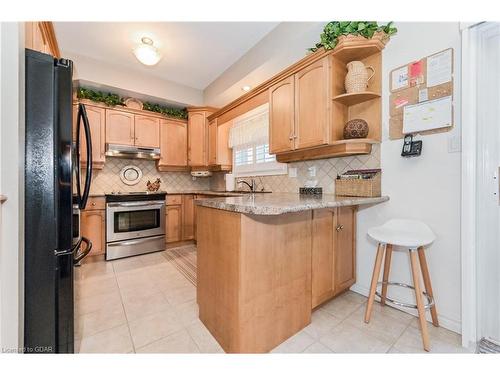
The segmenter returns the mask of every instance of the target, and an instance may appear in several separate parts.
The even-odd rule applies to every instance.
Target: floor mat
[[[197,267],[196,246],[189,245],[191,246],[187,246],[169,249],[164,252],[164,256],[173,263],[173,264],[191,283],[196,286],[197,271]]]

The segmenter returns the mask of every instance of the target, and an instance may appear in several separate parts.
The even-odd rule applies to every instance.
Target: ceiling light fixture
[[[241,88],[244,92],[247,92],[251,90],[251,86],[247,85],[246,85]]]
[[[135,56],[142,64],[150,66],[157,64],[161,58],[161,56],[156,47],[153,46],[153,40],[147,37],[143,37],[141,40],[142,43],[133,50]]]

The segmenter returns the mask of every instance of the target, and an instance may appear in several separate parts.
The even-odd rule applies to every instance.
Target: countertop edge
[[[267,216],[279,215],[283,214],[292,213],[317,209],[325,209],[338,207],[353,206],[376,204],[385,202],[390,200],[389,196],[371,197],[351,197],[347,199],[339,201],[311,203],[311,202],[303,204],[298,203],[288,207],[275,207],[271,205],[258,207],[240,204],[224,202],[220,200],[214,200],[210,198],[198,200],[195,203],[199,206],[240,213]]]

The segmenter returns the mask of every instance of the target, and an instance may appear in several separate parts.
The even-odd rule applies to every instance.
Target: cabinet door
[[[182,167],[187,167],[187,141],[188,137],[187,128],[187,123],[167,120],[160,120],[160,141],[161,156],[157,166]]]
[[[111,143],[125,145],[134,145],[134,115],[130,113],[116,110],[106,109],[106,142]]]
[[[334,216],[335,210],[324,209],[313,211],[312,232],[312,309],[324,302],[333,297],[334,293],[334,257],[333,253],[334,225]]]
[[[97,255],[101,255],[105,253],[105,210],[85,210],[81,212],[81,235],[89,239],[92,243],[92,249],[88,256]]]
[[[229,121],[222,124],[218,124],[217,129],[217,164],[221,165],[225,169],[230,169],[232,165],[232,150],[229,146],[229,133],[232,125],[232,121]]]
[[[102,169],[105,161],[105,109],[88,105],[85,105],[90,128],[92,147],[92,167],[98,169]],[[82,164],[86,164],[86,152],[85,131],[82,123],[80,130],[80,151]]]
[[[182,240],[193,240],[195,237],[195,226],[194,217],[195,213],[194,212],[195,208],[194,203],[194,195],[183,195],[183,236]]]
[[[293,150],[294,146],[294,78],[293,76],[280,81],[269,89],[269,127],[270,153],[275,153],[284,152]]]
[[[356,277],[356,236],[356,207],[341,207],[337,208],[337,213],[335,227],[334,258],[334,287],[335,295],[347,289],[355,283]]]
[[[214,166],[218,164],[217,155],[217,146],[218,142],[217,135],[217,120],[213,120],[209,122],[208,129],[208,163],[210,166]]]
[[[299,149],[327,144],[329,140],[329,114],[330,108],[328,62],[328,58],[323,58],[295,74],[295,149]]]
[[[177,205],[173,206],[166,206],[166,242],[169,243],[174,242],[181,241],[182,237],[182,205]]]
[[[207,157],[207,135],[206,112],[189,112],[188,127],[188,164],[191,166],[208,166]]]
[[[135,115],[135,145],[145,147],[153,147],[157,148],[160,147],[160,119],[155,117],[145,116],[139,115]]]

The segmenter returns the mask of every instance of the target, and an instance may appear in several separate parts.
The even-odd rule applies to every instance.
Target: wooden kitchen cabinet
[[[99,209],[86,209],[81,212],[81,219],[80,223],[81,227],[81,235],[89,239],[92,243],[92,249],[88,256],[92,256],[101,255],[105,254],[105,210]]]
[[[102,169],[105,162],[105,109],[100,107],[85,105],[87,115],[89,122],[92,145],[92,168],[97,169]],[[86,165],[87,162],[86,157],[86,153],[85,130],[82,122],[80,130],[80,152],[82,164]],[[77,117],[78,105],[76,105],[74,116],[75,116],[74,121],[77,122]]]
[[[60,58],[60,52],[56,38],[52,22],[43,21],[45,22],[25,22],[25,47],[31,49],[44,53],[50,54],[56,58]]]
[[[211,170],[232,170],[232,150],[229,146],[229,132],[232,125],[232,121],[228,121],[222,124],[219,124],[217,118],[209,122],[209,159],[208,157],[209,165]]]
[[[355,243],[356,224],[355,219],[356,207],[349,206],[332,209],[314,210],[312,224],[312,309],[346,290],[355,283],[356,268],[355,257],[356,248]]]
[[[182,240],[182,205],[177,205],[166,206],[166,243],[178,242]]]
[[[163,171],[172,171],[185,170],[188,168],[187,153],[187,142],[188,138],[187,123],[184,121],[167,119],[169,120],[160,120],[160,146],[161,154],[157,164],[158,170]]]
[[[209,163],[209,148],[209,133],[208,122],[207,117],[215,111],[215,109],[210,107],[190,107],[188,110],[188,165],[192,167],[208,167]]]
[[[195,214],[194,195],[190,194],[184,194],[183,197],[183,208],[182,219],[183,223],[182,240],[195,240]]]
[[[136,146],[160,148],[160,119],[156,117],[139,115],[135,115],[134,131],[135,137],[135,141],[134,143]]]
[[[328,58],[326,57],[306,67],[294,75],[295,84],[294,88],[295,108],[294,113],[295,117],[294,126],[294,149],[297,150],[327,144],[329,141],[330,117],[330,104],[329,85]]]
[[[323,58],[301,70],[292,76],[286,78],[276,84],[269,89],[270,153],[278,153],[302,149],[327,144],[329,140],[329,117],[328,58]]]
[[[135,115],[131,113],[117,110],[110,109],[106,109],[106,143],[110,143],[124,145],[134,145],[135,136],[134,131],[134,127]]]
[[[269,89],[269,129],[270,151],[272,154],[294,150],[294,125],[295,121],[294,110],[295,105],[294,90],[294,77],[292,76],[277,83]]]

